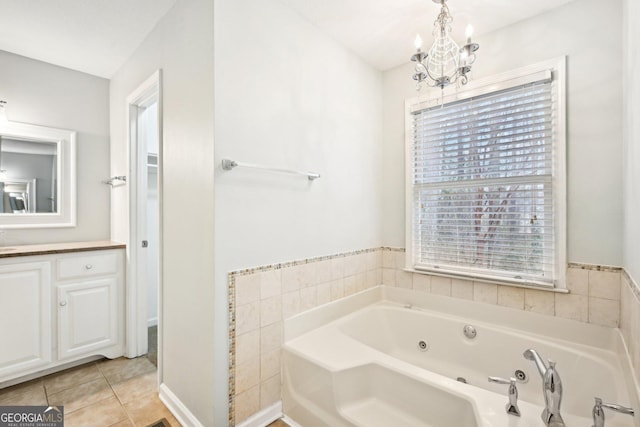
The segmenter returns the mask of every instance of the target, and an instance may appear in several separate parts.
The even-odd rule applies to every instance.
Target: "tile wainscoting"
[[[635,282],[625,269],[622,273],[621,299],[620,310],[621,310],[620,321],[620,328],[624,337],[634,370],[637,384],[640,384],[640,287],[636,281]]]
[[[282,321],[298,313],[378,285],[382,282],[381,271],[383,247],[260,267],[229,273],[229,425],[234,426],[254,414],[280,400],[281,374]]]
[[[611,327],[619,327],[620,307],[621,268],[579,264],[569,264],[567,272],[567,286],[570,293],[562,293],[476,281],[431,275],[404,271],[404,252],[384,251],[382,263],[382,284],[412,289],[450,297],[497,305]]]
[[[611,327],[621,326],[637,373],[640,367],[640,309],[637,286],[621,268],[569,263],[567,279],[568,294],[408,272],[404,270],[404,249],[383,247],[253,268],[229,273],[229,425],[233,426],[280,400],[281,370],[282,321],[296,314],[381,284],[518,309]]]

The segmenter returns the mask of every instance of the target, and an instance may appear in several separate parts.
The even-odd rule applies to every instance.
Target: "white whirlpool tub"
[[[568,427],[592,427],[591,411],[596,396],[607,402],[638,408],[638,385],[634,380],[621,336],[617,330],[500,307],[381,286],[301,314],[285,321],[283,406],[286,417],[302,427],[397,427],[542,427],[541,413],[544,408],[541,378],[533,362],[525,359],[522,352],[532,347],[545,359],[554,359],[563,384],[562,415]],[[487,382],[489,376],[512,377],[518,369],[528,378],[518,385],[521,418],[506,414],[507,386]],[[640,418],[607,411],[605,427],[640,427]],[[468,338],[462,331],[467,324],[476,329],[476,338]]]

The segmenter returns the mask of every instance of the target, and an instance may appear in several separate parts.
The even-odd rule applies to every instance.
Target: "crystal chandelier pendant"
[[[428,54],[426,67],[429,75],[435,80],[436,86],[445,87],[451,82],[451,76],[455,76],[459,67],[460,59],[460,48],[450,36],[451,29],[449,25],[443,27],[434,29],[435,40]]]
[[[446,0],[432,0],[441,5],[440,13],[435,21],[433,30],[434,42],[427,54],[422,49],[422,40],[418,34],[415,44],[417,51],[410,59],[416,63],[413,78],[417,83],[415,89],[419,90],[424,82],[431,87],[439,87],[443,89],[450,84],[456,82],[463,85],[467,83],[469,73],[475,58],[475,53],[479,48],[479,44],[471,42],[472,26],[467,27],[466,42],[461,48],[451,37],[451,24],[453,19],[446,4]]]

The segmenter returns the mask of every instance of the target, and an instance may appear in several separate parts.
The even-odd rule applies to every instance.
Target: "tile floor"
[[[290,427],[289,424],[288,424],[281,420],[276,420],[268,426],[266,427]]]
[[[145,356],[134,359],[123,358],[97,361],[8,388],[0,390],[0,406],[9,405],[64,405],[65,427],[146,427],[164,417],[172,427],[181,426],[158,398],[156,368]]]
[[[153,326],[148,328],[148,351],[146,356],[157,368],[158,347],[157,326]]]

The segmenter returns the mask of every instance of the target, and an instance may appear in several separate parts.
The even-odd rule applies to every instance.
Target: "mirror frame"
[[[59,177],[57,185],[57,203],[58,211],[54,213],[43,213],[5,214],[0,215],[0,229],[54,228],[67,227],[76,227],[76,221],[76,135],[75,131],[7,121],[0,121],[0,135],[7,138],[56,143],[59,169]]]

